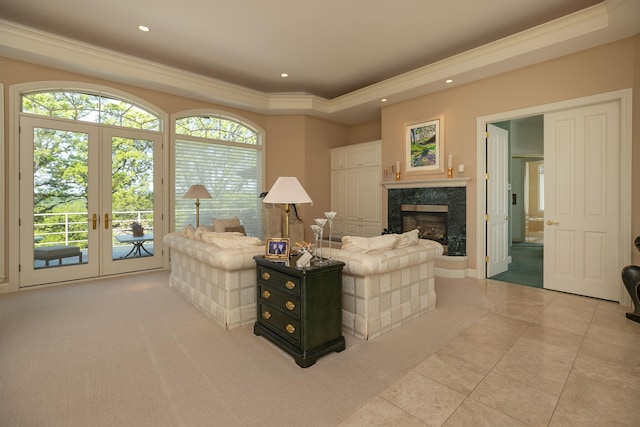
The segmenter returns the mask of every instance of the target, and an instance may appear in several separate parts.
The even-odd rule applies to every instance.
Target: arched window
[[[262,187],[262,139],[260,133],[247,124],[233,118],[216,115],[203,114],[176,119],[175,125],[176,132],[175,155],[175,192],[176,196],[175,229],[180,230],[187,224],[196,224],[194,200],[184,199],[183,195],[187,192],[191,185],[201,184],[205,187],[213,198],[200,200],[200,216],[199,221],[201,225],[211,225],[212,218],[222,218],[239,217],[248,235],[261,236],[261,201],[259,197]]]
[[[145,110],[126,101],[107,97],[103,95],[72,91],[48,91],[23,94],[21,104],[22,112],[55,118],[72,120],[144,130],[161,131],[161,122],[159,117]]]

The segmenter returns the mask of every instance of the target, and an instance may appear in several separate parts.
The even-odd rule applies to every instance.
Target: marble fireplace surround
[[[400,232],[402,227],[400,206],[404,204],[413,205],[447,205],[449,210],[447,220],[448,256],[466,256],[466,187],[471,177],[429,179],[418,181],[387,181],[383,183],[388,192],[388,230],[392,232]]]

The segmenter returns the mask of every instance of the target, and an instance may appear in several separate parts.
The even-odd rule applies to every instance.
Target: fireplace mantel
[[[381,184],[388,189],[422,188],[452,187],[467,187],[467,183],[471,180],[471,177],[457,177],[455,178],[434,178],[423,180],[412,180],[390,181],[386,181]]]

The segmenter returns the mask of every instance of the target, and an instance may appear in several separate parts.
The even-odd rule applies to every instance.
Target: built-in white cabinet
[[[381,216],[381,140],[365,143],[336,148],[331,150],[331,210],[338,212],[333,225],[333,235],[338,236],[348,235],[367,236],[376,236],[382,233]]]

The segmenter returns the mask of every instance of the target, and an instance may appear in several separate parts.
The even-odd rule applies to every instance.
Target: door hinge
[[[487,130],[485,133],[485,139],[489,139],[489,133]]]
[[[18,272],[21,272],[21,264],[19,264],[18,267]]]
[[[489,263],[490,259],[490,258],[489,256],[485,256],[485,262],[488,263]]]
[[[489,173],[485,173],[485,180],[489,180],[490,179],[490,175]]]
[[[489,214],[485,214],[485,221],[488,222],[490,218]]]

